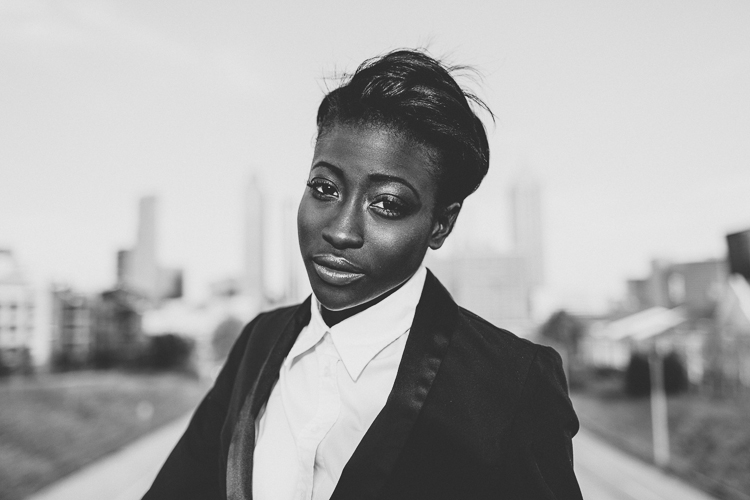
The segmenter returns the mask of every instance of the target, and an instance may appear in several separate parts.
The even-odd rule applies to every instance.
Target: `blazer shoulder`
[[[305,307],[306,303],[309,307],[309,301],[304,301],[300,303],[292,305],[280,307],[275,309],[259,313],[246,327],[246,329],[252,329],[252,328],[270,323],[289,320],[297,313],[300,308]]]
[[[525,392],[537,393],[539,385],[549,385],[555,388],[553,392],[564,395],[567,400],[567,383],[563,368],[562,358],[555,349],[518,336],[508,330],[499,327],[470,311],[459,307],[459,318],[458,328],[460,335],[474,336],[476,341],[473,345],[481,345],[484,352],[489,351],[495,355],[491,357],[497,364],[512,367],[512,372],[516,374],[516,378]]]
[[[496,326],[480,316],[464,308],[459,306],[459,329],[468,330],[480,335],[488,343],[502,349],[511,349],[515,351],[531,358],[535,357],[540,349],[551,349],[535,343],[527,339],[520,337],[514,333],[506,329]]]
[[[268,337],[272,338],[282,330],[287,323],[300,316],[305,316],[306,311],[305,308],[309,309],[309,298],[298,304],[278,308],[260,313],[244,327],[238,339],[237,343],[247,343],[253,336],[253,342],[261,340],[259,337]]]
[[[220,374],[220,379],[226,379],[232,381],[231,388],[235,375],[248,360],[248,354],[253,353],[260,356],[271,348],[278,336],[289,322],[304,315],[304,308],[309,306],[309,299],[300,304],[278,308],[270,311],[261,312],[252,320],[244,326],[233,346]]]

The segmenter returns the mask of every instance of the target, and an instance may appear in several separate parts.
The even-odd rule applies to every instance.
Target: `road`
[[[159,468],[187,425],[188,417],[184,417],[125,447],[120,451],[72,475],[32,496],[29,500],[139,500],[153,480]],[[713,498],[606,444],[583,429],[574,439],[575,467],[585,500],[714,500]]]
[[[574,456],[576,473],[585,499],[590,500],[714,500],[714,498],[690,486],[650,465],[638,460],[603,442],[584,429],[574,439]]]
[[[189,419],[189,414],[130,444],[119,451],[90,465],[33,495],[27,500],[140,500],[152,482],[161,466],[187,426]]]

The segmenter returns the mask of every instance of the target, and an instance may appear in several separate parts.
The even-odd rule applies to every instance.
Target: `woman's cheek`
[[[299,207],[297,219],[298,231],[298,235],[300,243],[311,241],[316,233],[320,234],[321,217],[308,196],[305,196],[301,202]]]
[[[377,248],[378,258],[372,259],[383,264],[379,268],[381,272],[392,272],[402,270],[411,270],[422,250],[426,249],[427,242],[422,225],[409,225],[399,227],[395,229],[374,228],[371,234],[372,239],[376,240],[376,243],[371,240]]]

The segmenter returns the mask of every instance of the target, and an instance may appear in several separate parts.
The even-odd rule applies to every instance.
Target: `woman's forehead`
[[[387,127],[352,125],[335,125],[320,136],[316,144],[312,168],[322,163],[329,164],[345,172],[367,171],[367,173],[398,174],[416,178],[434,179],[435,167],[433,159],[428,148],[410,139],[404,134]]]

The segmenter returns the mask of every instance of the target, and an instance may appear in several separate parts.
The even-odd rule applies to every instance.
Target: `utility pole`
[[[649,356],[649,360],[651,387],[651,405],[652,425],[653,447],[654,461],[656,465],[663,468],[669,465],[670,456],[667,401],[664,383],[664,379],[663,358],[656,342],[655,341]]]

